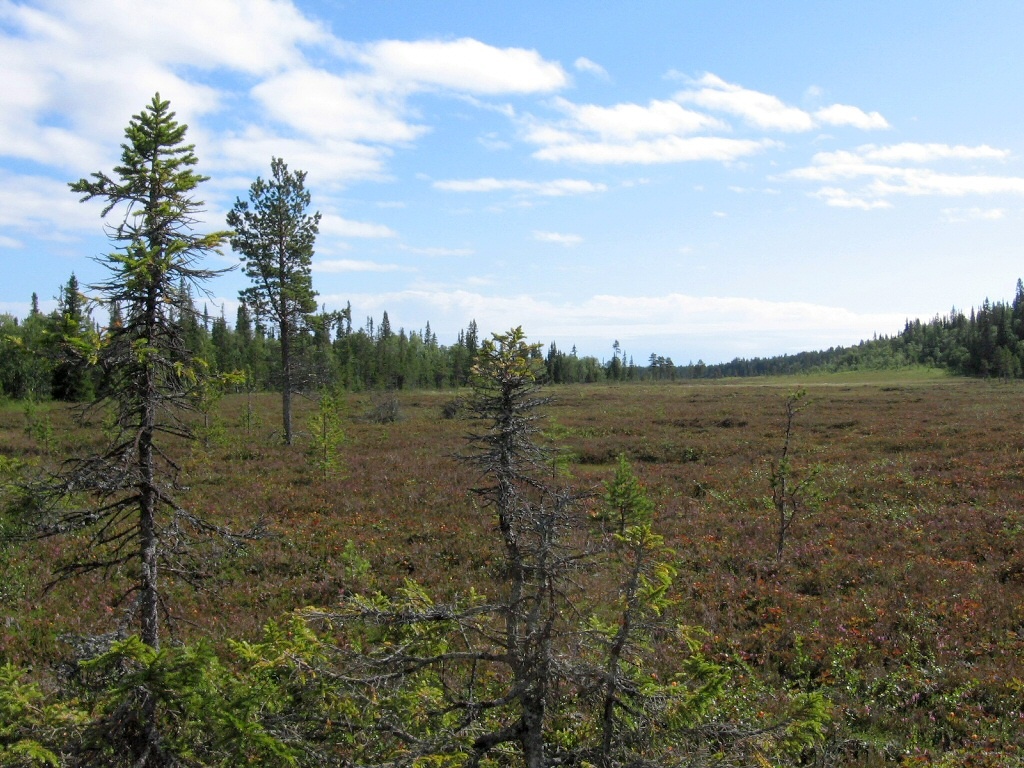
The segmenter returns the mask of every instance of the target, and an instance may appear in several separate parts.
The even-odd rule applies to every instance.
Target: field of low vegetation
[[[797,756],[795,763],[824,766],[1010,765],[1024,759],[1024,385],[932,374],[882,374],[644,384],[549,386],[540,440],[552,449],[551,473],[585,494],[579,525],[607,526],[602,497],[624,455],[655,505],[653,529],[663,536],[676,572],[662,619],[687,628],[701,657],[731,672],[729,702],[770,702],[774,695],[818,692],[829,707],[824,736]],[[218,527],[262,530],[261,537],[233,546],[215,538],[195,557],[204,565],[191,585],[169,581],[163,592],[174,642],[258,640],[265,625],[307,605],[329,610],[353,594],[397,595],[411,577],[440,602],[492,590],[503,554],[494,514],[470,490],[482,482],[477,468],[456,460],[474,426],[463,406],[464,390],[342,394],[331,404],[333,439],[326,442],[323,412],[317,399],[296,399],[294,445],[282,444],[279,395],[229,393],[199,423],[200,442],[177,445],[181,476],[180,502]],[[81,541],[59,537],[5,544],[0,552],[0,661],[32,669],[32,679],[49,687],[84,639],[116,631],[126,608],[118,599],[131,582],[117,567],[46,586]],[[83,426],[73,405],[8,401],[0,410],[4,483],[52,467],[101,443],[103,414]],[[674,635],[654,635],[654,656],[643,674],[667,676],[688,652]],[[787,401],[793,406],[787,460],[779,465],[787,430]],[[792,517],[779,554],[780,511]],[[779,474],[784,472],[790,497],[778,503]],[[592,572],[592,587],[615,590]]]

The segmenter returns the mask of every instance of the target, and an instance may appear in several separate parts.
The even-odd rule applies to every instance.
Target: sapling
[[[330,475],[340,469],[340,448],[345,438],[342,422],[343,401],[340,395],[325,390],[320,397],[318,409],[310,417],[309,422],[310,444],[308,450],[308,455],[314,465],[322,474],[325,483]]]
[[[604,498],[606,505],[606,517],[616,522],[619,535],[624,534],[628,525],[648,523],[653,519],[654,506],[640,482],[637,478],[624,454],[619,454],[615,477],[607,484]]]
[[[815,483],[821,468],[815,467],[807,471],[801,477],[794,469],[791,456],[795,419],[798,413],[807,407],[806,390],[801,389],[788,394],[786,401],[786,420],[783,443],[779,458],[770,466],[770,484],[772,491],[771,497],[765,499],[776,516],[776,560],[781,561],[787,537],[794,521],[804,507],[813,507],[817,500],[818,492]]]

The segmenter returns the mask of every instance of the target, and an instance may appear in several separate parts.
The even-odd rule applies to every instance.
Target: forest
[[[1024,282],[1018,280],[1013,302],[985,300],[966,314],[956,309],[928,321],[908,320],[901,331],[846,347],[710,364],[701,361],[676,364],[671,359],[651,352],[645,364],[638,364],[613,340],[610,359],[604,360],[559,349],[554,341],[535,353],[544,363],[544,381],[553,384],[664,381],[845,372],[898,370],[916,366],[941,369],[956,375],[1016,379],[1024,376]],[[448,389],[467,385],[482,335],[473,319],[451,344],[441,344],[427,321],[422,330],[392,329],[387,312],[377,321],[368,316],[358,328],[352,325],[351,306],[339,312],[318,311],[305,315],[293,338],[294,356],[302,386],[308,390]],[[76,401],[87,400],[95,389],[94,372],[74,374],[60,351],[83,333],[100,333],[99,321],[88,314],[79,283],[73,274],[58,290],[58,308],[47,315],[40,312],[35,294],[29,315],[23,319],[0,313],[0,390],[8,398]],[[187,305],[180,318],[190,353],[207,361],[215,374],[241,373],[241,378],[231,385],[233,390],[273,391],[281,386],[280,339],[241,302],[232,324],[220,312],[212,317],[207,304],[198,306],[187,285],[180,288]],[[106,324],[118,321],[116,306]]]
[[[309,270],[319,222],[300,172],[277,158],[232,209],[223,232],[194,231],[201,177],[184,127],[158,94],[127,126],[121,165],[70,184],[73,194],[103,202],[112,244],[106,280],[83,290],[73,274],[61,288],[55,313],[0,318],[0,435],[6,448],[0,460],[0,766],[599,766],[997,766],[1020,763],[1024,729],[1024,654],[1020,384],[1024,298],[942,318],[852,348],[766,360],[680,366],[655,354],[638,367],[615,340],[608,362],[532,342],[520,327],[482,334],[474,321],[447,347],[429,329],[394,331],[387,316],[354,329],[351,314],[318,308]],[[233,324],[203,305],[207,254],[231,246],[250,280]]]

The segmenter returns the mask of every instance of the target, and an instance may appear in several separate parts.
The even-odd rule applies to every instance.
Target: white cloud
[[[498,134],[491,132],[476,138],[479,144],[490,151],[501,151],[510,149],[512,145],[506,140],[499,138]]]
[[[903,143],[889,146],[864,145],[856,150],[819,153],[813,156],[811,165],[788,172],[786,177],[829,184],[816,193],[831,206],[868,209],[892,207],[887,199],[896,196],[932,196],[959,197],[974,195],[1024,194],[1024,178],[980,173],[958,173],[919,166],[930,162],[1000,160],[1008,158],[1008,152],[985,145],[975,146],[936,144]],[[842,181],[862,183],[861,188],[845,189],[834,185]],[[898,163],[916,163],[909,167]]]
[[[959,197],[970,195],[1024,194],[1024,178],[982,175],[967,175],[945,174],[919,169],[906,169],[900,174],[896,183],[879,179],[871,183],[870,190],[875,194],[882,196],[897,194],[912,196],[934,195]]]
[[[349,298],[359,313],[389,311],[390,316],[430,317],[432,328],[450,328],[452,333],[475,317],[483,333],[522,325],[532,339],[584,344],[592,340],[594,348],[606,349],[614,338],[630,346],[635,339],[670,338],[675,343],[732,335],[748,339],[790,334],[806,338],[807,328],[814,328],[825,345],[856,342],[878,332],[891,332],[903,327],[907,313],[861,314],[841,307],[795,302],[775,302],[739,297],[701,297],[675,293],[642,296],[596,295],[577,302],[554,302],[529,294],[508,296],[461,290],[408,290],[378,294],[357,294],[341,298],[342,305]]]
[[[94,234],[102,231],[101,204],[97,202],[82,204],[77,196],[70,191],[66,183],[43,177],[8,173],[0,170],[0,227],[8,231],[17,231],[46,239],[66,239],[69,233],[81,233]]]
[[[578,139],[551,144],[536,151],[533,156],[538,159],[554,161],[571,161],[595,164],[653,164],[700,161],[732,162],[780,145],[769,139],[751,140],[704,136],[686,138],[671,136],[655,140],[626,143],[596,142]],[[531,140],[537,141],[535,136],[530,136]]]
[[[420,247],[415,247],[404,245],[399,245],[400,249],[414,254],[432,257],[461,257],[473,255],[475,251],[469,248]]]
[[[322,273],[363,272],[394,272],[400,269],[399,265],[389,264],[383,264],[372,261],[341,259],[335,260],[314,261],[312,265],[312,271]]]
[[[482,192],[511,191],[552,197],[603,192],[607,190],[607,185],[576,179],[561,179],[539,182],[516,179],[500,179],[490,177],[485,178],[462,180],[444,180],[434,182],[432,186],[440,191],[459,192]]]
[[[574,234],[569,234],[545,231],[533,231],[533,239],[541,242],[552,243],[568,247],[574,247],[579,245],[584,241],[581,236]]]
[[[857,197],[840,188],[829,187],[818,190],[815,196],[825,200],[827,205],[832,207],[849,208],[864,210],[869,210],[891,208],[892,204],[885,200],[874,200]]]
[[[128,0],[94,0],[72,3],[50,0],[43,5],[52,15],[47,26],[56,29],[58,14],[72,34],[53,35],[57,42],[90,43],[83,52],[114,48],[118,54],[141,53],[146,57],[168,63],[202,67],[225,67],[253,74],[262,74],[299,63],[302,57],[300,45],[327,45],[330,36],[319,24],[304,17],[293,3],[282,0],[219,0],[215,4],[204,0],[150,0],[141,4]]]
[[[1010,152],[985,145],[975,146],[904,142],[896,145],[884,146],[866,145],[858,148],[857,153],[868,160],[891,163],[898,162],[908,162],[923,163],[939,160],[1001,160],[1009,158]]]
[[[555,91],[568,85],[568,76],[558,63],[545,61],[536,51],[517,48],[497,48],[469,38],[450,41],[408,41],[390,40],[372,43],[359,48],[355,56],[377,74],[393,82],[399,88],[436,87],[475,94],[543,93]]]
[[[284,158],[292,168],[307,170],[309,174],[307,186],[319,183],[348,182],[360,179],[378,179],[383,177],[385,162],[391,155],[390,148],[368,145],[357,142],[326,139],[319,141],[301,138],[284,138],[253,127],[240,134],[228,134],[222,138],[204,166],[223,171],[235,172],[244,171],[265,175],[271,156]]]
[[[570,83],[562,67],[531,50],[495,47],[475,40],[345,43],[286,0],[150,0],[140,5],[130,0],[93,0],[69,3],[58,0],[40,0],[33,6],[1,0],[0,59],[4,61],[5,88],[0,89],[0,153],[38,162],[73,173],[86,173],[114,162],[123,127],[157,91],[170,100],[180,119],[194,126],[189,138],[198,144],[204,167],[229,172],[256,171],[271,155],[282,156],[329,184],[383,177],[391,146],[410,144],[430,129],[418,121],[408,99],[419,91],[443,89],[457,95],[550,93]],[[231,127],[206,136],[202,117],[218,113]],[[252,84],[248,92],[226,86],[235,74]]]
[[[878,111],[867,113],[855,106],[835,104],[816,111],[813,116],[821,122],[831,125],[842,126],[847,125],[863,130],[874,130],[890,128],[888,121]]]
[[[387,144],[410,142],[425,133],[428,128],[408,123],[403,115],[405,109],[404,100],[378,87],[378,83],[363,77],[342,77],[319,69],[303,68],[285,72],[254,87],[251,93],[268,113],[279,121],[313,137]]]
[[[318,25],[305,19],[290,3],[273,0],[222,0],[214,4],[200,0],[153,0],[140,5],[126,0],[98,0],[70,3],[45,0],[36,7],[3,3],[4,30],[0,35],[0,57],[4,62],[5,87],[0,90],[0,152],[84,173],[110,160],[125,124],[158,91],[171,101],[184,123],[223,106],[223,93],[184,73],[223,68],[258,75],[296,64],[303,57],[299,46],[323,44],[328,38]],[[216,44],[211,46],[211,31],[216,30]]]
[[[607,71],[600,65],[585,57],[578,57],[574,63],[574,68],[578,71],[594,75],[605,80],[609,79]]]
[[[707,130],[723,130],[728,127],[720,121],[707,115],[684,108],[674,101],[652,100],[646,106],[630,103],[624,103],[606,107],[591,104],[577,105],[560,98],[553,103],[570,117],[569,124],[573,130],[596,134],[605,139],[630,141],[642,136],[685,135]]]
[[[389,238],[398,237],[395,232],[387,226],[368,222],[352,221],[331,213],[323,213],[320,223],[319,228],[321,234],[345,238]]]
[[[693,83],[698,88],[679,92],[673,97],[679,102],[695,104],[700,107],[737,116],[761,129],[795,132],[812,130],[815,126],[812,116],[803,110],[787,105],[776,96],[748,89],[729,83],[715,75],[707,73]]]
[[[978,207],[966,208],[968,209],[952,208],[946,208],[942,210],[942,214],[945,219],[952,223],[960,223],[974,221],[997,221],[1005,218],[1006,210],[1002,208],[988,209],[983,209]]]

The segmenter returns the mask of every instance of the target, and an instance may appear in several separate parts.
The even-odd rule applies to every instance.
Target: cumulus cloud
[[[686,138],[674,136],[654,140],[620,143],[593,141],[575,139],[553,143],[534,152],[533,156],[539,159],[554,161],[571,161],[592,164],[654,164],[701,161],[733,162],[781,145],[770,139],[735,139],[723,137],[703,136]]]
[[[533,231],[533,239],[540,242],[551,243],[560,245],[564,247],[574,247],[579,245],[583,242],[583,238],[576,234],[570,234],[546,231]]]
[[[518,48],[498,48],[469,38],[450,41],[411,41],[389,40],[372,43],[355,49],[355,56],[376,74],[389,80],[398,88],[435,87],[476,94],[543,93],[555,91],[568,85],[568,76],[559,63],[546,61],[537,51]]]
[[[465,290],[414,290],[346,296],[359,311],[377,313],[387,309],[390,316],[430,317],[432,328],[454,332],[474,317],[481,329],[499,329],[522,325],[534,340],[558,340],[606,350],[610,339],[618,339],[628,346],[657,338],[691,346],[693,341],[734,337],[750,340],[787,336],[806,338],[807,329],[812,327],[825,344],[852,343],[878,332],[890,332],[903,327],[907,313],[862,314],[841,307],[799,302],[777,302],[739,297],[712,297],[670,293],[655,295],[627,296],[612,294],[596,295],[573,302],[549,301],[534,294],[504,295]],[[730,347],[718,341],[719,351],[729,359]]]
[[[985,145],[975,146],[904,142],[899,144],[884,146],[866,145],[858,148],[858,154],[868,160],[880,162],[908,162],[923,163],[938,160],[1003,160],[1010,156],[1009,150],[1001,150]]]
[[[787,105],[778,97],[730,83],[708,72],[694,82],[695,88],[678,92],[674,97],[678,102],[694,104],[702,108],[734,115],[761,129],[795,132],[812,130],[815,126],[813,116],[801,109]]]
[[[835,104],[816,111],[813,116],[819,121],[826,124],[838,126],[850,126],[864,130],[871,130],[886,129],[890,127],[888,121],[877,111],[867,113],[857,107],[848,105]]]
[[[0,226],[10,234],[16,231],[45,239],[66,238],[76,231],[98,231],[102,225],[99,216],[102,206],[99,202],[81,204],[76,196],[69,191],[66,182],[58,181],[45,177],[11,173],[0,171]]]
[[[574,130],[596,134],[606,139],[630,141],[641,136],[660,136],[688,134],[709,130],[722,130],[728,128],[724,123],[705,114],[686,109],[674,101],[652,100],[646,105],[627,103],[606,107],[590,104],[577,105],[560,98],[555,100],[555,105],[569,116],[569,124]]]
[[[48,0],[36,6],[3,4],[5,28],[0,35],[0,56],[5,62],[5,87],[0,90],[0,145],[6,154],[84,171],[110,152],[96,148],[115,145],[128,116],[137,112],[156,90],[173,99],[174,108],[185,121],[221,108],[224,94],[186,74],[199,70],[227,69],[259,76],[296,64],[302,59],[301,46],[323,44],[328,37],[319,25],[304,18],[290,3],[273,0],[226,0],[213,4],[200,0],[154,0],[140,5],[123,0],[97,0],[87,3],[66,3]],[[210,45],[211,30],[216,30],[217,45]]]
[[[647,104],[621,103],[607,107],[590,104],[578,105],[558,97],[551,104],[565,116],[552,122],[531,118],[522,121],[522,139],[539,147],[532,155],[538,159],[559,162],[565,161],[592,164],[653,164],[708,160],[727,162],[762,151],[773,144],[769,140],[739,139],[715,136],[693,136],[697,133],[728,129],[727,125],[715,118],[683,107],[673,101],[653,100]]]
[[[398,237],[395,232],[387,226],[368,222],[353,221],[331,213],[327,213],[322,216],[319,227],[321,235],[329,235],[344,238],[389,238]]]
[[[968,209],[956,208],[946,208],[942,210],[942,215],[948,222],[955,223],[961,223],[973,221],[996,221],[1005,218],[1006,210],[1002,208],[984,209],[978,207],[966,208]]]
[[[605,80],[609,79],[608,74],[604,67],[585,57],[579,57],[574,62],[574,68],[578,71],[594,75]]]
[[[818,153],[812,157],[811,165],[790,171],[785,175],[790,178],[827,184],[815,194],[830,205],[868,210],[891,207],[889,199],[895,196],[932,196],[959,197],[974,195],[1024,194],[1024,178],[982,173],[964,173],[944,168],[921,167],[930,162],[1001,160],[1008,157],[1008,152],[985,145],[974,146],[938,144],[901,143],[889,146],[864,145],[856,150]],[[837,181],[861,185],[853,189],[837,186]]]
[[[415,247],[404,245],[399,245],[400,249],[414,254],[432,257],[461,257],[473,255],[476,252],[470,248],[421,247]]]
[[[783,145],[762,135],[750,136],[751,131],[807,132],[824,124],[846,125],[865,130],[889,127],[885,118],[878,112],[868,113],[855,106],[835,104],[814,114],[786,104],[776,96],[740,86],[709,73],[689,82],[690,87],[676,93],[672,99],[654,99],[645,104],[625,102],[612,105],[577,104],[558,96],[549,104],[564,115],[560,119],[544,120],[531,116],[520,120],[522,139],[539,147],[532,156],[547,161],[597,164],[650,164],[689,162],[707,160],[727,164]],[[727,117],[739,117],[748,135],[735,137],[736,128]]]
[[[204,169],[254,173],[270,155],[283,156],[298,167],[316,170],[317,181],[334,184],[384,176],[392,147],[411,144],[428,131],[410,101],[417,93],[439,91],[461,97],[552,93],[570,83],[561,64],[544,59],[536,50],[496,47],[473,39],[408,41],[391,40],[354,44],[338,38],[287,0],[151,0],[140,5],[126,0],[95,0],[74,3],[40,0],[35,5],[0,3],[4,24],[0,32],[0,57],[4,61],[5,87],[0,90],[0,153],[81,174],[112,163],[125,122],[158,90],[170,100],[180,119],[194,125],[189,137],[199,145]],[[227,128],[205,134],[206,116],[217,114]],[[228,85],[235,75],[252,84],[247,91]]]
[[[270,158],[275,156],[284,158],[292,168],[309,169],[308,183],[312,185],[333,182],[346,182],[363,179],[378,179],[384,177],[386,164],[392,153],[391,148],[365,144],[360,142],[329,139],[317,140],[299,137],[286,138],[259,128],[250,127],[240,134],[229,133],[223,136],[204,167],[212,167],[221,171],[258,173],[264,175]]]
[[[834,187],[827,187],[819,190],[814,195],[826,201],[827,205],[833,207],[869,210],[891,208],[892,204],[888,200],[866,199],[855,196],[843,189]]]
[[[400,269],[399,265],[389,264],[384,264],[371,261],[359,260],[340,259],[333,260],[314,261],[311,267],[312,271],[322,273],[363,272],[394,272]]]
[[[252,95],[270,116],[312,137],[362,141],[385,144],[410,142],[429,130],[425,126],[412,124],[406,119],[404,101],[389,93],[374,87],[375,83],[365,78],[339,76],[322,70],[305,67],[288,71],[261,83],[252,89]]]
[[[509,191],[554,197],[602,192],[607,191],[607,185],[578,179],[564,179],[536,182],[519,179],[501,179],[488,177],[484,178],[460,180],[443,180],[434,182],[432,186],[440,191],[459,192],[484,192]]]

